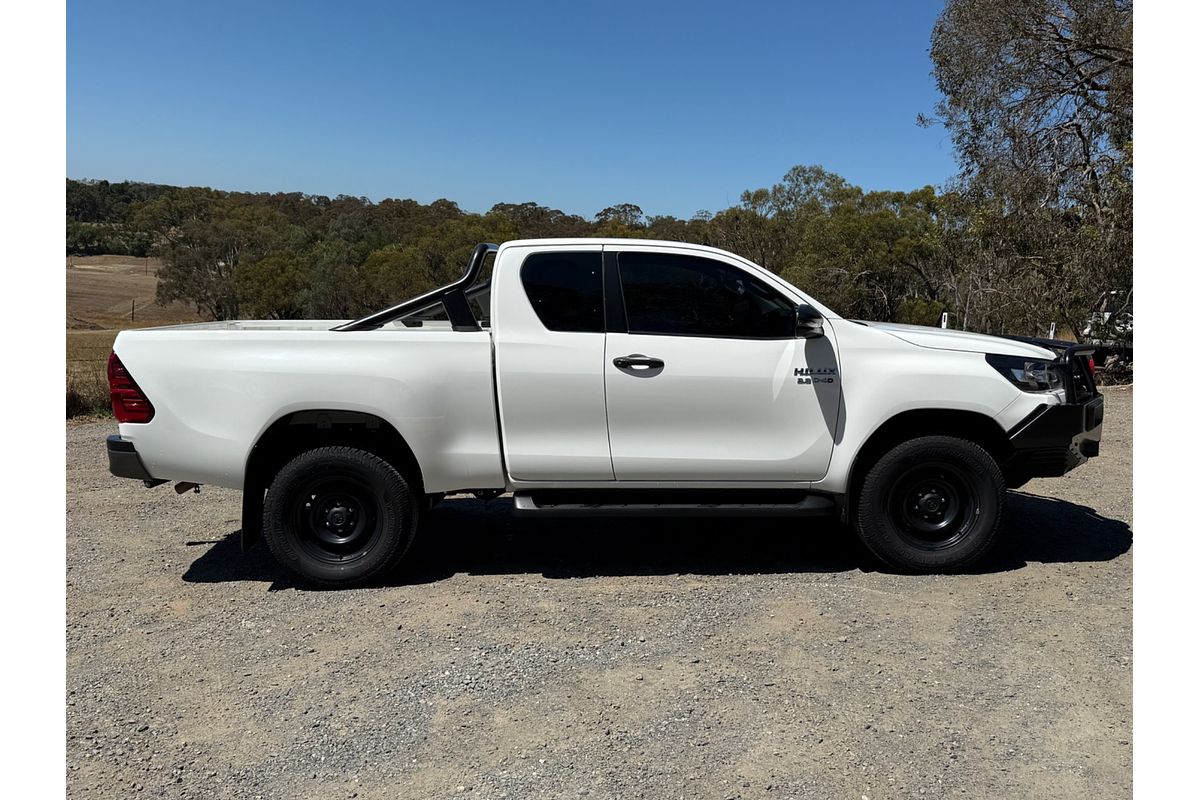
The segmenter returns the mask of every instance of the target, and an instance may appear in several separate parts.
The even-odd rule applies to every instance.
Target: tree
[[[309,276],[297,254],[291,251],[276,251],[256,261],[246,264],[236,275],[237,291],[240,309],[250,317],[273,319],[303,319],[309,287]]]
[[[624,203],[605,208],[595,215],[595,221],[603,227],[610,224],[627,228],[638,228],[643,226],[645,222],[645,215],[641,208],[634,204]]]
[[[806,212],[827,211],[836,206],[852,202],[862,194],[861,189],[850,185],[844,178],[828,171],[818,165],[799,165],[790,169],[781,181],[768,191],[760,189],[758,193],[742,193],[743,206],[752,201],[762,208],[764,213],[787,217],[794,217]]]
[[[372,309],[384,305],[375,303],[364,283],[351,245],[339,239],[334,238],[316,242],[303,252],[301,258],[308,283],[306,302],[306,316],[316,319],[331,319],[342,320],[355,318]]]
[[[787,254],[784,242],[786,235],[783,223],[768,216],[752,204],[744,202],[742,207],[733,207],[717,213],[708,224],[709,241],[712,245],[738,253],[773,271],[779,271]]]
[[[160,204],[156,200],[147,213],[152,216],[158,214],[159,250],[164,266],[159,270],[158,300],[164,303],[180,300],[190,300],[196,303],[197,309],[215,319],[230,319],[239,316],[238,273],[243,264],[261,259],[269,252],[294,244],[301,232],[291,227],[280,213],[260,206],[232,203],[226,199],[189,195]]]
[[[863,192],[858,187],[845,187],[827,201],[804,200],[776,221],[790,225],[791,255],[781,273],[798,286],[805,286],[848,317],[925,323],[933,313],[941,315],[943,284],[940,270],[944,261],[942,233],[938,223],[937,195],[931,186],[912,192]]]
[[[957,188],[970,208],[964,230],[976,239],[976,257],[987,273],[978,280],[980,299],[990,306],[996,297],[1033,306],[1041,324],[1049,317],[1067,322],[1079,336],[1096,291],[1117,290],[1132,299],[1132,5],[1130,0],[949,0],[932,33],[933,73],[944,96],[936,115],[952,134],[962,170]],[[1004,325],[1004,315],[987,323]]]
[[[518,238],[572,237],[587,235],[589,223],[581,217],[564,213],[560,210],[551,208],[532,202],[519,203],[521,204],[498,203],[491,208],[487,216],[498,216],[506,218],[508,222],[516,231]]]
[[[367,257],[361,269],[364,287],[371,296],[379,299],[379,306],[383,306],[418,296],[439,286],[438,278],[430,274],[429,261],[418,247],[411,245],[392,244],[371,252]]]

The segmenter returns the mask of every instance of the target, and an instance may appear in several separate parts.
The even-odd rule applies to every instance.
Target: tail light
[[[109,358],[107,371],[113,414],[119,423],[147,423],[154,417],[154,408],[149,400],[138,386],[116,354],[112,351]]]

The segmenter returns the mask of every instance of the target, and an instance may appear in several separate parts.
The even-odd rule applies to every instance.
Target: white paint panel
[[[827,339],[754,340],[624,334],[609,334],[605,364],[611,444],[615,474],[621,480],[811,481],[824,476],[828,465],[837,421],[840,381],[799,384],[794,370],[810,367],[837,368],[833,347]],[[612,359],[635,353],[664,360],[662,370],[631,370],[614,367]]]
[[[132,441],[153,476],[241,489],[249,450],[270,424],[290,412],[313,409],[349,410],[374,414],[392,424],[408,443],[420,463],[427,492],[504,486],[491,373],[491,342],[488,332],[427,331],[419,328],[347,332],[320,330],[276,330],[164,329],[121,332],[113,347],[156,409],[150,424],[121,424],[121,435]]]
[[[851,468],[861,447],[878,428],[894,416],[911,410],[958,410],[974,412],[994,420],[1005,408],[1036,405],[1037,396],[1021,392],[986,362],[984,354],[922,347],[899,339],[882,330],[844,320],[828,320],[828,327],[835,332],[841,370],[845,409],[836,433],[834,451],[827,476],[814,484],[813,489],[837,493],[846,491]]]
[[[605,405],[603,364],[605,334],[599,333],[556,332],[547,330],[535,312],[520,280],[520,265],[529,254],[549,250],[601,253],[599,244],[578,244],[567,247],[502,247],[497,257],[492,294],[492,316],[496,347],[496,367],[506,464],[510,475],[516,480],[609,481],[613,479]]]

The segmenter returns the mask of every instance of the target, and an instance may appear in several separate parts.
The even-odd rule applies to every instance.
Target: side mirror
[[[796,321],[797,337],[805,339],[817,338],[823,336],[823,318],[812,306],[805,304],[796,306]]]

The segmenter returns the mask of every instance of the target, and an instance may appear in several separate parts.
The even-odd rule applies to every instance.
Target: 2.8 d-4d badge
[[[837,367],[818,367],[814,368],[804,367],[794,369],[794,376],[797,376],[797,384],[828,383],[833,383],[837,374]]]

